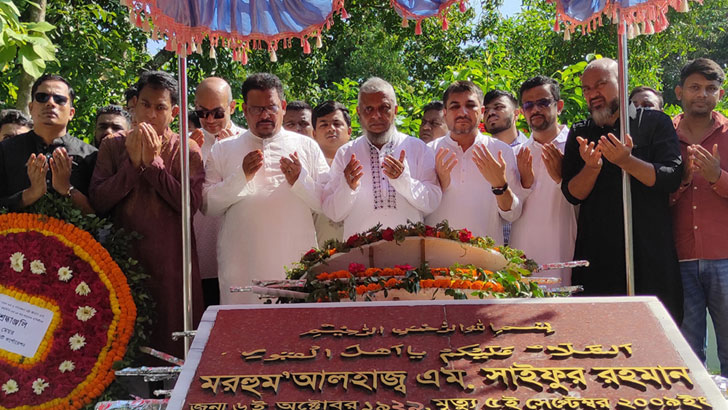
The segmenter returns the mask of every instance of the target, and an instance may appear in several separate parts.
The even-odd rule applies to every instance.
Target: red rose
[[[437,233],[436,230],[436,228],[431,226],[426,225],[425,228],[425,236],[428,237],[435,237]]]
[[[388,228],[382,231],[382,238],[388,241],[393,241],[394,239],[394,231],[392,228]]]
[[[350,263],[350,264],[348,269],[350,273],[355,274],[360,272],[364,272],[366,269],[366,267],[364,265],[356,263]]]
[[[404,264],[406,265],[395,265],[395,268],[398,268],[403,270],[406,271],[414,270],[414,267],[408,264]]]
[[[459,240],[462,242],[466,242],[466,243],[470,242],[470,241],[472,237],[472,233],[466,229],[463,229],[459,231]]]
[[[360,237],[359,234],[354,234],[347,239],[346,244],[346,245],[350,247],[354,247],[359,240]]]
[[[305,253],[304,257],[307,257],[312,255],[316,253],[316,249],[314,248],[311,249]]]

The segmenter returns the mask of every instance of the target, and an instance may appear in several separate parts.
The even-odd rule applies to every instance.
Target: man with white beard
[[[398,107],[393,87],[381,78],[373,77],[362,84],[359,92],[357,110],[362,127],[363,135],[339,148],[332,163],[328,181],[323,194],[323,211],[333,221],[344,221],[344,240],[354,234],[365,231],[380,223],[385,227],[395,227],[408,221],[420,222],[439,205],[442,193],[437,181],[434,154],[421,140],[398,132],[394,124]]]
[[[673,240],[668,195],[679,187],[683,170],[678,139],[670,118],[658,110],[639,110],[634,118],[630,118],[630,135],[626,135],[623,144],[619,138],[619,111],[617,62],[606,58],[593,61],[586,67],[581,77],[583,94],[591,115],[589,119],[574,124],[569,133],[564,151],[562,192],[570,203],[581,204],[578,220],[574,259],[588,259],[591,266],[572,269],[572,283],[583,285],[586,295],[626,295],[625,249],[621,183],[623,170],[629,174],[631,182],[634,253],[634,277],[636,294],[656,295],[668,309],[678,324],[682,319],[682,290],[676,251]]]

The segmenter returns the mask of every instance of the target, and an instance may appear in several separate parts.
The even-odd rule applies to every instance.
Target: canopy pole
[[[181,198],[182,204],[181,208],[182,226],[182,257],[183,265],[182,269],[183,281],[183,309],[184,331],[193,331],[192,314],[192,265],[191,226],[189,170],[189,158],[187,102],[187,76],[186,45],[183,45],[182,55],[178,57],[179,113],[180,137],[181,191]],[[189,338],[184,338],[185,359],[189,351],[190,343]]]
[[[620,132],[622,144],[626,141],[626,135],[630,134],[629,118],[628,65],[628,44],[627,27],[620,10],[619,19],[618,42],[619,70]],[[634,273],[633,237],[632,232],[632,202],[630,176],[624,169],[622,173],[623,208],[625,253],[627,296],[635,296]]]

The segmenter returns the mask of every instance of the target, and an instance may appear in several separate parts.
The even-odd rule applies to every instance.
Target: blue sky
[[[500,7],[501,12],[506,16],[510,16],[520,11],[521,5],[521,1],[519,0],[504,0],[504,4]]]

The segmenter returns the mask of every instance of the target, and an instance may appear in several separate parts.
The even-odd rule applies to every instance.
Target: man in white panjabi
[[[434,225],[446,219],[452,228],[459,229],[466,228],[476,236],[491,236],[498,245],[503,243],[503,221],[513,222],[521,215],[521,188],[516,166],[516,160],[511,148],[507,144],[479,132],[478,125],[481,121],[484,111],[482,90],[470,81],[459,81],[450,85],[444,94],[445,118],[449,131],[447,135],[430,143],[436,155],[436,169],[439,181],[443,191],[443,198],[439,207],[425,219],[428,225]]]
[[[437,207],[442,197],[434,167],[434,154],[421,140],[398,132],[394,123],[398,107],[393,87],[381,78],[373,77],[362,84],[359,92],[357,110],[363,131],[363,135],[341,147],[336,153],[323,196],[323,208],[326,215],[334,221],[344,221],[344,240],[357,233],[363,232],[381,223],[383,227],[395,227],[408,221],[419,222]]]
[[[212,148],[218,141],[229,138],[236,138],[246,131],[232,122],[231,115],[235,110],[236,102],[233,98],[231,87],[224,79],[217,77],[209,77],[201,81],[195,90],[195,112],[200,122],[201,127],[190,133],[190,138],[196,141],[201,149],[203,163],[207,162]],[[219,303],[219,292],[217,250],[218,236],[222,221],[222,216],[207,216],[198,211],[193,220],[203,291],[204,302],[206,306]]]
[[[328,166],[321,150],[313,139],[282,129],[282,121],[286,105],[280,80],[274,74],[260,73],[247,77],[242,88],[244,102],[243,108],[250,130],[237,138],[223,140],[214,145],[206,165],[203,210],[207,215],[225,215],[218,241],[219,278],[222,304],[259,302],[259,298],[250,292],[230,293],[229,286],[250,286],[253,279],[283,279],[285,275],[284,267],[300,260],[301,255],[317,244],[311,211],[321,213],[321,193],[323,179],[328,171]]]
[[[511,225],[511,246],[524,251],[526,256],[540,263],[565,262],[572,259],[577,230],[576,208],[567,201],[561,192],[561,166],[562,154],[570,128],[559,124],[558,117],[565,103],[560,98],[559,84],[554,80],[544,76],[536,76],[523,83],[519,93],[523,112],[531,130],[531,138],[520,147],[516,156],[522,185],[525,190],[521,217]],[[561,278],[561,285],[566,286],[571,285],[571,268],[538,272],[534,275]]]

